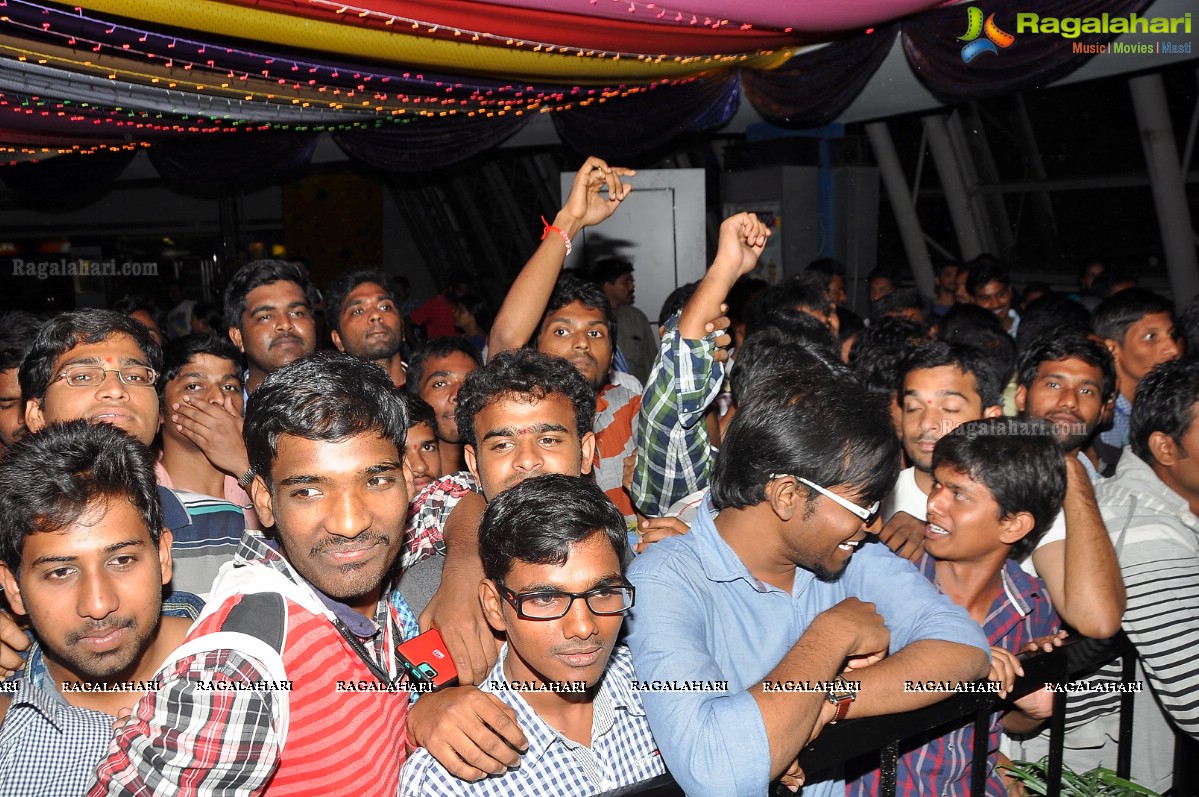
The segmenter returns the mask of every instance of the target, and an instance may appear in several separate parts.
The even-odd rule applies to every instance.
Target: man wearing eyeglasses
[[[511,707],[529,742],[518,766],[500,775],[472,782],[455,778],[424,750],[416,751],[405,767],[401,781],[401,797],[472,795],[495,797],[532,794],[581,797],[637,783],[665,772],[641,704],[628,648],[615,645],[626,611],[634,605],[635,592],[621,571],[627,545],[624,518],[598,487],[586,480],[564,475],[545,475],[525,480],[497,495],[488,505],[478,533],[485,578],[480,587],[480,600],[489,623],[507,638],[498,661],[480,687]]]
[[[628,574],[639,599],[630,616],[629,643],[639,678],[654,681],[728,681],[728,691],[645,692],[644,706],[667,767],[688,795],[763,796],[774,779],[808,797],[843,795],[845,785],[832,777],[805,784],[798,753],[829,723],[919,708],[944,696],[904,692],[904,680],[971,681],[987,674],[989,647],[977,623],[934,588],[915,568],[879,545],[862,545],[877,528],[878,505],[898,475],[898,443],[883,401],[864,393],[856,379],[826,368],[820,371],[787,370],[758,379],[725,433],[711,478],[711,504],[720,514],[700,511],[690,533],[658,542],[634,561]]]
[[[33,341],[18,373],[28,429],[32,434],[54,422],[80,419],[113,425],[148,446],[152,445],[162,418],[156,384],[163,367],[163,353],[140,322],[109,310],[84,310],[60,314],[46,323]],[[207,495],[159,488],[166,524],[174,534],[172,553],[176,564],[170,587],[206,597],[220,565],[232,559],[245,526],[244,515],[236,505]]]

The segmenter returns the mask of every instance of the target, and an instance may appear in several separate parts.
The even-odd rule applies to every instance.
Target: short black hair
[[[163,514],[154,472],[155,457],[147,447],[123,431],[111,425],[78,419],[49,425],[37,433],[26,435],[7,450],[0,462],[0,558],[15,574],[20,567],[25,537],[38,533],[59,531],[78,520],[92,504],[100,500],[116,503],[128,502],[139,512],[156,547],[163,527]]]
[[[934,448],[932,462],[934,469],[943,465],[966,474],[971,479],[984,485],[999,505],[1000,520],[1021,512],[1030,512],[1035,523],[1031,532],[1012,546],[1009,556],[1019,559],[1030,553],[1061,510],[1066,488],[1066,472],[1062,448],[1049,426],[1042,422],[1003,417],[982,419],[965,422],[938,440]]]
[[[544,565],[561,565],[566,563],[572,547],[597,534],[603,534],[611,545],[618,561],[624,563],[627,547],[627,528],[622,514],[598,486],[588,479],[558,474],[549,474],[526,479],[489,500],[479,527],[478,540],[484,575],[495,582],[503,581],[515,561]]]
[[[330,332],[336,331],[340,333],[340,314],[344,303],[348,295],[359,286],[365,283],[375,283],[387,295],[394,305],[396,300],[389,277],[378,269],[359,269],[340,276],[332,282],[324,295],[325,303],[325,317],[326,325]]]
[[[981,327],[1003,331],[1003,324],[995,314],[983,308],[973,304],[959,304],[952,306],[941,318],[938,328],[938,335],[940,339],[948,341],[953,340],[958,335],[958,331],[964,328]]]
[[[745,332],[748,337],[768,328],[775,328],[783,332],[789,339],[806,343],[814,347],[822,348],[835,358],[838,352],[837,339],[829,325],[810,313],[803,310],[785,307],[776,307],[768,312],[756,316],[747,323]]]
[[[729,375],[730,388],[735,402],[753,395],[759,390],[758,383],[772,374],[789,373],[798,378],[824,379],[833,376],[844,376],[849,372],[830,347],[814,342],[802,335],[796,335],[794,328],[772,326],[758,330],[747,336],[738,352]]]
[[[999,371],[988,362],[988,354],[981,349],[965,344],[936,341],[920,345],[907,356],[901,369],[898,399],[903,404],[903,383],[912,371],[951,366],[965,374],[974,376],[982,407],[1002,406],[1006,377],[1001,378]]]
[[[987,355],[983,363],[993,374],[1002,394],[1014,375],[1017,366],[1018,354],[1014,338],[1000,327],[980,326],[960,326],[944,339],[950,343],[970,346],[983,351]]]
[[[812,276],[805,273],[788,279],[776,286],[768,287],[754,300],[752,308],[745,312],[747,325],[753,324],[781,309],[796,310],[807,310],[825,315],[831,313],[833,307],[829,298],[827,286]],[[763,327],[769,324],[761,323]]]
[[[633,262],[625,258],[613,256],[598,259],[592,266],[589,274],[592,281],[602,286],[615,281],[626,274],[631,274],[634,269]]]
[[[240,382],[241,378],[240,370],[242,359],[241,353],[231,342],[227,336],[214,330],[212,333],[203,335],[189,334],[176,339],[167,345],[163,351],[164,357],[163,372],[156,384],[159,394],[163,394],[167,383],[176,378],[186,365],[197,355],[208,355],[231,361],[235,367]]]
[[[238,269],[232,276],[225,290],[224,297],[224,308],[226,328],[242,328],[242,316],[246,308],[248,294],[258,287],[280,281],[289,281],[299,285],[310,308],[315,302],[314,288],[309,281],[303,268],[289,261],[270,259],[263,259],[250,262]]]
[[[144,355],[147,365],[158,373],[163,371],[163,357],[161,349],[151,336],[147,327],[131,317],[110,310],[90,309],[63,313],[52,318],[43,325],[32,342],[20,368],[18,377],[24,402],[42,399],[55,375],[52,371],[59,358],[78,346],[100,343],[115,335],[124,335],[131,338]]]
[[[151,317],[161,333],[165,336],[170,330],[166,312],[152,299],[140,294],[128,294],[110,305],[108,309],[130,316],[136,312],[144,312]]]
[[[687,303],[695,293],[699,285],[699,281],[694,281],[675,288],[667,297],[663,304],[658,317],[658,324],[663,327],[676,313],[680,313]],[[729,316],[731,321],[732,310],[730,306]]]
[[[898,288],[892,292],[878,299],[873,305],[871,315],[872,323],[885,317],[901,314],[904,310],[913,309],[919,312],[926,325],[930,319],[933,311],[933,303],[915,288]]]
[[[494,319],[494,313],[490,303],[482,295],[471,290],[466,290],[458,293],[452,303],[458,305],[468,314],[473,317],[480,328],[486,331],[491,327]]]
[[[1192,359],[1199,359],[1199,295],[1176,317],[1176,329],[1179,336],[1185,343],[1186,355]],[[0,327],[4,322],[0,320]]]
[[[564,274],[557,280],[537,329],[534,339],[529,342],[535,345],[536,338],[540,336],[547,319],[560,309],[574,302],[578,302],[587,309],[602,311],[607,325],[613,354],[616,350],[617,328],[617,321],[615,313],[607,296],[598,284],[570,274]],[[607,367],[602,362],[600,367]]]
[[[419,396],[403,391],[398,393],[407,413],[407,425],[409,429],[420,424],[425,424],[436,430],[437,426],[435,410]]]
[[[483,365],[481,353],[478,348],[466,338],[458,336],[442,336],[429,339],[417,347],[409,361],[406,373],[405,389],[413,395],[419,396],[420,384],[426,364],[429,359],[446,357],[455,353],[463,354],[473,360],[478,368]]]
[[[1115,396],[1116,380],[1114,361],[1108,349],[1085,335],[1068,329],[1053,331],[1037,340],[1020,356],[1017,376],[1018,384],[1027,388],[1031,386],[1036,377],[1039,368],[1043,363],[1068,359],[1077,359],[1097,368],[1101,371],[1101,400],[1105,403]]]
[[[894,287],[898,287],[900,279],[897,271],[890,267],[886,266],[877,266],[868,273],[866,280],[867,284],[877,279],[886,279],[892,282]]]
[[[1010,287],[1011,282],[1009,273],[1004,265],[993,256],[985,254],[972,259],[967,265],[969,269],[969,274],[966,281],[966,289],[972,296],[976,294],[979,288],[992,281],[997,281],[1006,287]]]
[[[1114,340],[1123,345],[1129,328],[1146,315],[1162,313],[1167,313],[1173,320],[1173,306],[1170,301],[1147,289],[1130,288],[1102,301],[1094,310],[1092,316],[1092,330],[1102,338]]]
[[[12,370],[19,367],[31,345],[32,341],[45,322],[42,318],[28,312],[19,310],[0,314],[0,371]]]
[[[455,415],[462,443],[477,446],[474,420],[477,414],[494,401],[511,396],[516,396],[538,402],[550,394],[560,394],[570,401],[574,409],[579,439],[592,430],[596,405],[596,393],[592,386],[568,360],[531,349],[519,349],[500,353],[492,358],[482,367],[470,373],[459,391]]]
[[[753,392],[738,404],[738,410],[723,437],[710,482],[712,502],[720,509],[749,507],[765,501],[765,488],[771,474],[785,473],[804,478],[825,487],[846,486],[864,505],[883,498],[893,487],[899,472],[899,442],[891,421],[890,410],[880,397],[866,393],[856,379],[844,375],[804,379],[792,371],[767,375],[755,383]]]
[[[1058,330],[1067,330],[1079,332],[1085,336],[1091,330],[1091,314],[1083,304],[1057,294],[1050,294],[1031,301],[1021,313],[1021,320],[1015,336],[1018,351],[1023,352],[1046,333],[1054,333]]]
[[[817,259],[809,263],[805,269],[805,273],[811,275],[827,290],[831,285],[833,278],[837,276],[845,277],[846,273],[845,264],[833,258],[826,257]]]
[[[1199,362],[1184,359],[1162,363],[1150,371],[1139,383],[1130,418],[1129,440],[1132,451],[1137,457],[1152,465],[1157,462],[1150,449],[1150,435],[1159,431],[1169,436],[1180,446],[1195,419],[1195,409],[1199,399]]]
[[[903,362],[910,352],[928,340],[927,329],[905,317],[883,317],[864,329],[849,352],[848,365],[867,389],[890,400],[896,395],[901,383]]]
[[[269,375],[247,401],[243,432],[251,468],[273,490],[270,474],[276,456],[279,437],[289,435],[309,440],[335,442],[370,432],[393,442],[402,457],[408,428],[407,415],[389,375],[378,365],[347,354],[329,351],[319,351],[288,364]]]

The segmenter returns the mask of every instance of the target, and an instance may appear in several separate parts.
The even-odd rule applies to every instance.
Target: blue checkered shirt
[[[448,797],[467,794],[473,797],[586,797],[646,780],[665,772],[665,767],[651,734],[639,694],[631,687],[636,679],[629,650],[622,645],[614,649],[593,704],[592,744],[590,748],[563,737],[535,712],[518,692],[508,690],[503,668],[509,650],[505,644],[498,661],[481,687],[512,707],[530,745],[517,770],[471,783],[451,776],[424,748],[415,752],[405,764],[401,777],[401,797]]]
[[[1100,434],[1100,439],[1106,444],[1118,449],[1122,448],[1129,443],[1130,418],[1132,405],[1122,394],[1117,394],[1113,415],[1112,425],[1110,429]]]
[[[715,361],[715,332],[699,340],[683,339],[678,330],[679,318],[677,314],[667,322],[657,358],[651,371],[636,422],[636,433],[639,443],[632,487],[633,505],[648,517],[663,517],[674,502],[706,487],[712,459],[710,443],[704,416],[708,407],[719,393],[723,377],[723,366]]]
[[[77,797],[85,793],[98,763],[103,759],[112,735],[113,717],[97,711],[68,705],[57,691],[37,687],[27,679],[9,683],[17,685],[17,691],[9,695],[12,701],[0,725],[0,797]]]

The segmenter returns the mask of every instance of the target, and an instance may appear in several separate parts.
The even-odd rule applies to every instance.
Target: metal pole
[[[1199,268],[1183,178],[1161,75],[1154,73],[1129,79],[1129,86],[1134,106],[1157,212],[1164,253],[1176,308],[1180,310],[1188,305],[1199,291]]]
[[[865,125],[901,235],[907,259],[919,290],[927,296],[935,296],[933,269],[921,227],[899,158],[885,122],[872,122]]]
[[[944,192],[963,260],[969,260],[985,252],[981,237],[975,226],[969,194],[956,159],[944,116],[937,114],[922,117],[922,124],[927,135],[930,149]]]

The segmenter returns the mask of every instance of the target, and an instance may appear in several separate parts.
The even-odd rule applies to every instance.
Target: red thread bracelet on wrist
[[[552,225],[546,220],[544,216],[541,216],[544,226],[543,234],[541,238],[544,241],[551,232],[555,232],[561,236],[565,245],[567,255],[571,254],[573,248],[571,239],[567,233],[558,227]]]

